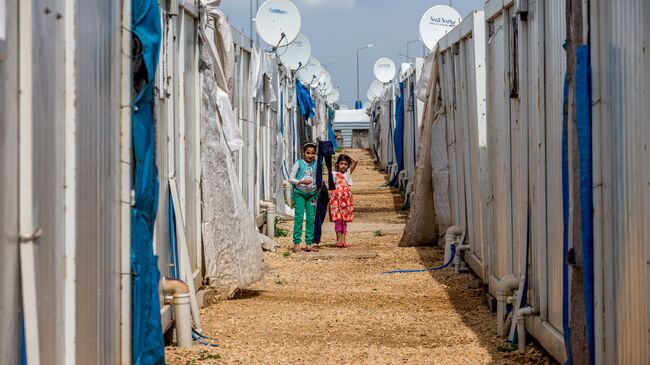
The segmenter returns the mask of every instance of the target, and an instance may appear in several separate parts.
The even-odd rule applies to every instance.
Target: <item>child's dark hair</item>
[[[309,148],[313,148],[316,153],[317,148],[316,144],[310,142],[303,144],[302,152],[305,153]]]
[[[340,170],[339,169],[339,163],[343,161],[347,162],[348,166],[350,166],[352,162],[349,156],[345,154],[340,154],[337,159],[335,166],[336,171]]]

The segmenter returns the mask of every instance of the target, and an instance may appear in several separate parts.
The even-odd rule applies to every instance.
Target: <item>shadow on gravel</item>
[[[540,346],[533,346],[529,344],[527,353],[520,354],[504,340],[496,337],[496,316],[492,313],[485,313],[488,309],[485,294],[487,289],[482,286],[478,288],[470,288],[470,281],[475,277],[473,273],[464,273],[456,274],[452,268],[446,268],[441,270],[428,272],[436,281],[443,285],[452,304],[466,326],[474,332],[480,343],[491,355],[495,364],[555,364],[554,360],[543,351]],[[436,267],[442,265],[444,258],[444,249],[436,247],[418,247],[417,249],[421,264],[425,267]],[[527,341],[531,341],[530,336]]]
[[[241,300],[252,299],[260,296],[265,292],[262,290],[242,289],[238,289],[234,296],[230,299],[233,300]]]

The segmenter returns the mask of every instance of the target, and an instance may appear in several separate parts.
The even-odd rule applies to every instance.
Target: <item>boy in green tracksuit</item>
[[[314,143],[306,143],[303,147],[303,159],[296,161],[291,171],[289,182],[293,185],[293,200],[295,204],[295,209],[293,239],[294,245],[293,252],[301,252],[302,230],[305,211],[307,216],[305,240],[307,246],[306,251],[315,252],[319,250],[315,247],[312,247],[313,238],[314,234],[315,204],[318,194],[316,186],[316,158],[317,148]]]

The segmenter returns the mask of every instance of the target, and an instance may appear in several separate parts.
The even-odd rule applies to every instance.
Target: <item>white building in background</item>
[[[337,143],[342,147],[369,148],[369,136],[368,138],[370,118],[366,113],[365,109],[360,109],[358,110],[337,110],[335,114],[334,123],[334,130],[337,137]]]

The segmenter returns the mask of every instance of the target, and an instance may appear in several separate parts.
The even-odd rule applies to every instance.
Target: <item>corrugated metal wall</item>
[[[404,149],[403,153],[404,159],[404,167],[407,177],[410,182],[414,182],[415,172],[417,138],[419,131],[418,123],[415,114],[416,102],[412,94],[416,81],[416,74],[413,70],[408,77],[403,81],[404,87]]]
[[[471,247],[467,260],[470,266],[489,286],[494,295],[496,282],[507,273],[523,274],[528,261],[530,278],[528,303],[541,313],[529,321],[528,330],[559,360],[564,356],[561,334],[562,322],[561,287],[562,246],[560,142],[561,136],[563,76],[566,68],[562,46],[564,39],[564,6],[559,2],[529,1],[525,17],[510,3],[490,1],[486,3],[487,22],[481,12],[473,14],[473,22],[469,17],[440,41],[442,94],[447,118],[447,144],[450,172],[450,197],[453,223],[467,227],[467,240]],[[527,259],[525,251],[528,244],[531,252]],[[487,105],[486,112],[480,112]]]
[[[117,363],[120,353],[120,306],[119,242],[120,222],[119,190],[120,186],[120,69],[120,12],[120,2],[109,2],[98,0],[86,0],[77,3],[76,23],[77,29],[76,67],[77,107],[77,199],[76,218],[77,236],[76,310],[77,318],[76,340],[77,364]],[[48,118],[45,123],[52,124]]]
[[[562,332],[562,277],[563,253],[562,186],[561,152],[564,76],[566,72],[566,59],[564,50],[562,46],[566,37],[565,16],[565,0],[559,1],[543,1],[543,7],[544,13],[536,18],[543,23],[544,35],[543,65],[544,95],[538,95],[544,99],[544,107],[542,111],[544,116],[544,156],[545,164],[540,167],[539,176],[545,176],[545,183],[540,181],[540,190],[545,187],[545,194],[540,196],[539,203],[545,202],[546,235],[539,237],[539,250],[534,250],[533,254],[537,253],[546,260],[539,267],[541,314],[543,320],[547,320],[558,331]],[[535,33],[536,29],[529,29],[530,33]],[[530,102],[535,103],[535,97]]]
[[[42,364],[63,364],[63,322],[63,279],[64,275],[63,248],[64,211],[63,207],[64,185],[64,159],[63,70],[63,23],[55,17],[63,12],[63,0],[33,0],[33,68],[33,165],[35,226],[44,230],[35,248],[38,301],[51,304],[39,308],[39,332]]]
[[[158,264],[161,276],[172,276],[173,263],[170,242],[170,199],[169,180],[174,178],[178,191],[179,202],[174,204],[178,224],[182,212],[191,271],[195,274],[195,286],[202,282],[201,272],[202,254],[200,203],[200,135],[199,110],[200,104],[198,68],[198,44],[197,21],[192,13],[183,6],[172,9],[163,6],[161,13],[162,25],[162,45],[156,79],[155,91],[156,99],[156,161],[158,169],[160,185],[154,244],[155,253],[159,256]],[[170,323],[170,312],[163,311],[163,327]],[[176,229],[177,241],[180,245],[179,233]]]
[[[593,0],[591,17],[594,99],[594,160],[598,166],[595,172],[596,248],[600,247],[601,253],[597,262],[596,288],[602,288],[602,313],[605,322],[597,328],[596,338],[602,338],[604,355],[601,359],[602,363],[633,364],[649,363],[650,359],[649,335],[648,264],[650,256],[650,160],[647,147],[650,142],[648,127],[650,80],[650,61],[647,48],[650,40],[650,27],[647,20],[650,15],[650,4],[643,0],[630,0],[615,2]]]
[[[528,5],[526,17],[522,18],[514,7],[496,9],[490,4],[486,4],[491,13],[486,26],[488,33],[487,49],[488,79],[488,123],[494,128],[488,128],[492,187],[494,195],[492,215],[488,221],[494,222],[493,251],[494,266],[491,271],[496,279],[507,273],[524,274],[527,260],[529,260],[530,288],[528,302],[541,314],[529,322],[529,330],[558,359],[564,356],[561,339],[562,319],[562,243],[561,140],[563,80],[566,68],[562,46],[564,42],[564,2],[530,1]],[[528,258],[524,255],[527,244],[531,250]],[[494,280],[490,289],[494,294]]]
[[[0,353],[0,363],[8,365],[16,365],[21,364],[20,342],[21,328],[20,318],[21,314],[19,257],[18,250],[18,71],[18,22],[16,16],[7,16],[6,58],[0,61],[0,233],[0,271],[3,283],[0,298]],[[7,1],[6,14],[17,14],[18,1]]]
[[[510,197],[512,176],[510,162],[511,146],[509,82],[506,78],[509,72],[510,59],[509,54],[509,18],[507,13],[500,12],[486,22],[486,35],[488,39],[486,49],[487,81],[488,94],[487,111],[489,164],[492,200],[488,206],[493,231],[491,256],[492,267],[490,271],[493,278],[490,282],[491,286],[500,278],[512,271],[512,236],[510,220],[512,216],[512,209]]]
[[[487,166],[480,166],[481,134],[483,138],[483,149],[485,149],[485,102],[484,17],[482,11],[472,12],[459,26],[453,30],[439,42],[441,53],[445,60],[444,73],[441,74],[447,90],[443,90],[443,98],[446,106],[448,138],[455,138],[448,141],[448,153],[449,157],[451,194],[453,223],[467,228],[467,242],[471,245],[470,256],[466,258],[473,270],[484,279],[485,260],[484,251],[485,240],[483,230],[482,207],[486,191],[481,192],[481,184],[486,185],[487,177],[480,174],[487,174]],[[483,163],[487,162],[484,157]]]
[[[156,97],[155,104],[156,122],[154,127],[156,134],[156,143],[155,150],[160,186],[157,215],[155,225],[154,249],[159,261],[159,268],[161,276],[171,276],[172,272],[171,264],[172,260],[170,248],[169,189],[168,180],[175,172],[173,155],[170,155],[169,150],[173,150],[174,121],[175,107],[172,97],[175,88],[174,73],[175,55],[179,54],[174,46],[175,22],[176,17],[169,16],[168,9],[161,7],[162,42],[154,92]]]

